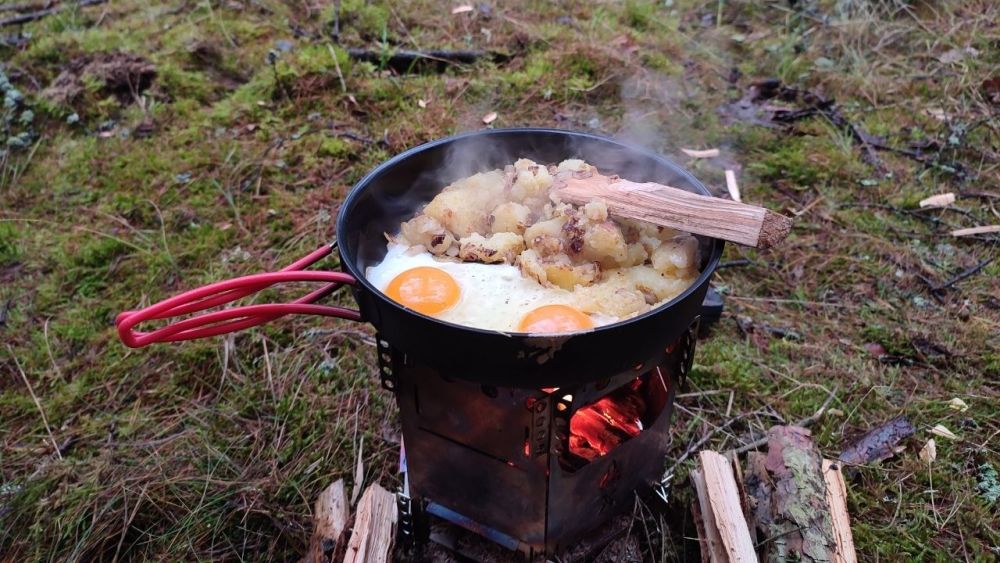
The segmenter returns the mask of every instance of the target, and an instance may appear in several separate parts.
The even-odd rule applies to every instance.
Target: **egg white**
[[[551,288],[543,286],[533,279],[524,277],[516,266],[502,264],[486,264],[452,261],[437,259],[427,251],[395,243],[389,243],[386,256],[379,265],[367,268],[366,278],[382,292],[398,274],[410,269],[423,266],[435,267],[451,275],[461,289],[461,297],[456,305],[434,316],[442,320],[470,327],[507,332],[517,332],[517,325],[527,313],[541,306],[558,304],[573,306],[574,297],[572,292],[559,288]],[[616,318],[603,315],[590,315],[596,326],[616,322]]]

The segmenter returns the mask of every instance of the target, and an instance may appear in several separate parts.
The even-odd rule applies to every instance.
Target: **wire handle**
[[[316,301],[330,294],[343,285],[353,285],[357,282],[351,274],[327,271],[304,271],[304,269],[329,254],[333,250],[333,245],[326,245],[277,272],[248,275],[218,282],[185,292],[140,310],[121,312],[115,322],[120,338],[125,345],[136,349],[157,342],[173,342],[209,337],[233,332],[263,324],[283,316],[293,314],[310,314],[361,321],[360,311],[337,306],[317,305]],[[237,300],[283,282],[304,282],[328,282],[324,286],[290,303],[239,306],[193,316],[148,332],[137,331],[134,327],[145,321],[171,318],[202,311]]]

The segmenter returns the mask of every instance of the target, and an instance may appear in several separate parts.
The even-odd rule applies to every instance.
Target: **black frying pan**
[[[380,262],[386,251],[385,232],[393,233],[446,184],[476,172],[499,168],[523,157],[542,163],[558,162],[568,158],[580,158],[600,169],[638,182],[653,181],[711,196],[699,181],[675,163],[652,152],[597,135],[562,130],[527,128],[477,131],[434,141],[409,150],[378,166],[352,189],[342,205],[337,222],[337,239],[343,272],[304,271],[306,267],[331,251],[326,246],[280,272],[237,278],[188,292],[142,310],[122,313],[117,321],[120,336],[128,346],[139,347],[153,342],[186,340],[241,330],[290,313],[316,314],[370,322],[387,346],[453,377],[494,385],[537,388],[560,386],[608,378],[633,369],[642,374],[662,358],[665,347],[677,340],[696,321],[712,274],[722,254],[723,241],[701,238],[701,274],[687,290],[665,305],[634,318],[579,333],[547,336],[497,332],[460,326],[419,314],[392,301],[366,280],[364,270]],[[291,304],[251,305],[204,314],[146,333],[133,330],[139,322],[191,313],[226,303],[282,281],[319,281],[328,284]],[[350,284],[360,311],[314,304],[343,284]]]

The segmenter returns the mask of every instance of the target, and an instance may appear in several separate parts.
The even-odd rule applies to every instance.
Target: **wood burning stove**
[[[691,365],[697,334],[697,318],[680,338],[664,346],[661,357],[630,370],[585,383],[555,388],[531,389],[485,385],[424,365],[379,339],[379,355],[383,386],[395,393],[402,421],[404,486],[399,494],[401,542],[417,546],[428,540],[428,522],[435,517],[463,527],[529,557],[541,554],[554,555],[621,512],[633,506],[635,492],[660,485],[668,441],[668,432],[675,389]]]

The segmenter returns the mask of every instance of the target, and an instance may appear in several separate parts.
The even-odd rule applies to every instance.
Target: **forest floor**
[[[336,477],[353,482],[355,459],[361,455],[365,481],[395,486],[400,432],[391,396],[379,388],[371,328],[345,322],[289,319],[230,337],[129,351],[112,328],[117,313],[211,281],[280,268],[332,238],[338,204],[354,182],[389,156],[437,137],[484,127],[483,116],[496,112],[492,127],[547,126],[605,133],[670,155],[712,186],[724,186],[723,170],[735,169],[744,199],[796,217],[788,243],[765,253],[730,245],[714,281],[726,297],[726,315],[697,351],[695,368],[678,400],[669,465],[700,437],[715,431],[708,446],[721,451],[754,441],[764,427],[809,416],[833,393],[829,411],[811,429],[825,455],[832,458],[866,431],[902,414],[917,428],[890,459],[864,464],[847,486],[855,540],[863,560],[992,560],[1000,550],[1000,234],[952,237],[951,230],[1000,223],[1000,7],[990,0],[670,1],[485,2],[455,15],[449,3],[344,0],[335,38],[333,0],[120,0],[64,10],[29,24],[2,27],[0,160],[0,560],[291,560],[305,553],[315,496]],[[643,546],[648,560],[696,559],[683,463],[667,510],[680,515]],[[385,64],[394,49],[467,49],[491,53],[477,62],[394,70]],[[920,209],[920,199],[949,191],[958,197],[950,207]],[[691,159],[680,148],[721,148],[718,158]],[[937,458],[928,464],[917,454],[929,438],[937,439]],[[352,61],[346,48],[370,49],[376,62]],[[930,433],[937,424],[952,431],[954,440]]]

